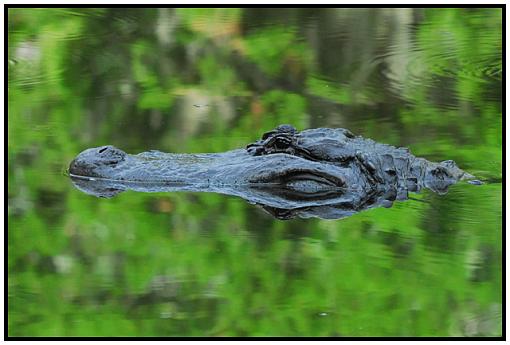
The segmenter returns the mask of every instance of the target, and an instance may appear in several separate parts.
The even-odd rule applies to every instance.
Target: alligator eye
[[[291,141],[287,138],[277,137],[275,140],[274,144],[276,148],[280,149],[284,149],[290,146]]]
[[[105,147],[101,149],[100,148],[99,153],[105,152],[103,151],[107,150],[107,147]]]

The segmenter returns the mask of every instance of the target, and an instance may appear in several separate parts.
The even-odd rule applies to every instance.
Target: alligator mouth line
[[[173,180],[138,180],[134,179],[114,178],[110,178],[90,176],[85,176],[68,173],[68,175],[71,179],[75,179],[92,182],[96,181],[101,182],[105,182],[122,184],[131,185],[177,185],[175,186],[184,185],[188,185],[193,184],[185,181]]]

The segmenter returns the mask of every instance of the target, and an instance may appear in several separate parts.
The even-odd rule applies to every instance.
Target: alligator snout
[[[127,154],[123,151],[111,145],[106,145],[108,146],[104,146],[97,148],[97,161],[103,164],[115,164],[121,161],[125,158]]]
[[[119,163],[125,160],[127,153],[111,145],[107,145],[99,147],[92,148],[82,151],[70,164],[69,171],[72,175],[88,177],[102,177],[101,171],[105,168],[110,168],[114,167]]]

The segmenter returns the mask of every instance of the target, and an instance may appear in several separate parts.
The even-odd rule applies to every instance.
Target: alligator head
[[[102,197],[111,197],[125,190],[131,190],[147,192],[178,191],[213,192],[238,196],[261,206],[277,218],[285,219],[297,216],[304,217],[341,218],[361,210],[377,206],[390,206],[394,200],[406,200],[409,192],[416,192],[425,187],[439,193],[445,193],[448,187],[460,179],[473,177],[457,167],[453,161],[434,163],[411,155],[407,149],[377,143],[372,140],[354,136],[349,130],[323,128],[307,130],[300,132],[290,125],[283,125],[263,135],[261,139],[245,148],[221,153],[195,154],[174,154],[152,151],[132,155],[112,146],[105,146],[84,150],[70,164],[69,172],[75,186],[86,193]]]
[[[95,177],[100,178],[107,178],[112,175],[112,171],[114,170],[125,161],[128,156],[128,154],[121,150],[110,145],[87,149],[82,152],[70,163],[69,170],[70,176],[93,178]]]

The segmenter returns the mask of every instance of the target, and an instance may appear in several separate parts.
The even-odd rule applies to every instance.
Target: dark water
[[[74,335],[117,336],[122,335],[257,336],[280,335],[309,336],[493,336],[502,334],[502,68],[501,9],[68,9],[8,9],[8,332],[10,336]],[[281,221],[239,198],[207,193],[148,193],[124,192],[111,199],[98,199],[75,190],[65,173],[69,163],[84,148],[111,144],[131,153],[155,149],[167,152],[219,152],[244,146],[281,123],[292,123],[296,128],[342,127],[380,142],[409,147],[414,154],[435,161],[453,159],[463,169],[490,183],[478,186],[459,182],[444,196],[425,191],[391,207],[369,210],[341,220],[301,219]]]

